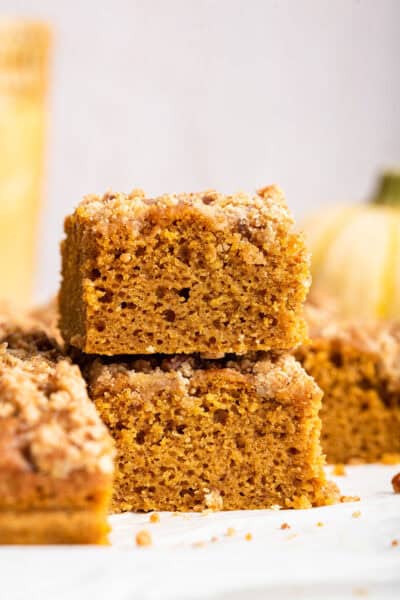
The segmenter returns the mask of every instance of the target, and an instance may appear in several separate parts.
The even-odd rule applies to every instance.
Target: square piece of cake
[[[334,310],[326,310],[320,306],[310,304],[307,308],[311,341],[297,350],[295,354],[309,374],[314,378],[324,392],[321,414],[322,426],[321,445],[330,463],[373,462],[385,459],[385,455],[397,455],[400,462],[400,323],[369,323],[353,321],[343,321],[336,316]]]
[[[108,530],[107,513],[112,491],[113,442],[87,395],[86,385],[78,368],[65,359],[55,356],[53,349],[40,352],[36,350],[33,334],[24,345],[21,332],[12,334],[9,326],[6,335],[10,344],[20,348],[13,350],[4,343],[0,345],[0,544],[20,544],[105,543]],[[37,339],[41,346],[45,339],[38,330]]]
[[[264,355],[214,361],[183,355],[165,358],[156,357],[136,359],[128,363],[107,363],[97,358],[87,370],[89,393],[115,440],[117,449],[116,471],[113,507],[115,511],[143,511],[158,510],[181,511],[259,509],[278,505],[285,508],[303,508],[331,503],[336,499],[335,490],[326,482],[323,470],[324,459],[319,444],[321,391],[292,356],[270,357]]]
[[[248,350],[290,350],[305,338],[305,325],[302,315],[303,302],[309,286],[308,255],[301,236],[294,231],[292,219],[280,190],[270,186],[253,195],[239,193],[228,197],[212,191],[195,194],[167,195],[152,200],[139,191],[129,195],[109,193],[102,197],[88,196],[65,222],[66,238],[62,245],[62,281],[60,295],[60,328],[66,342],[87,353],[104,354],[204,353],[210,357],[219,357],[227,353],[245,354]]]

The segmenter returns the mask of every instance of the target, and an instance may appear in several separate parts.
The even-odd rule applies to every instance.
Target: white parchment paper
[[[271,510],[179,515],[160,513],[160,523],[150,523],[148,515],[123,514],[112,517],[111,547],[72,547],[0,548],[0,600],[90,600],[111,600],[156,599],[187,600],[204,598],[225,600],[300,599],[324,600],[365,597],[369,599],[400,598],[400,496],[393,493],[390,481],[400,466],[371,465],[346,467],[346,476],[332,477],[332,467],[327,468],[328,473],[338,484],[343,494],[361,496],[361,501],[301,511],[275,511]],[[135,534],[145,528],[152,536],[152,547],[136,547]],[[281,529],[281,523],[288,523],[291,529]],[[234,535],[226,535],[229,527],[235,530]],[[251,542],[244,539],[249,532],[252,537]],[[399,546],[392,546],[393,540],[399,540]]]

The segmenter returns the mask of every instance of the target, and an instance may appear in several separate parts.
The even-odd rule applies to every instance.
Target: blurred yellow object
[[[46,99],[47,94],[50,33],[49,27],[44,23],[21,20],[0,19],[0,300],[5,299],[19,305],[26,305],[31,301],[36,253],[36,238],[41,199],[43,178],[44,144],[47,112]]]
[[[313,291],[334,297],[337,303],[337,309],[345,317],[380,318],[400,318],[400,171],[387,171],[381,176],[376,194],[371,203],[348,206],[336,205],[325,209],[313,215],[303,224],[307,241],[312,254]]]

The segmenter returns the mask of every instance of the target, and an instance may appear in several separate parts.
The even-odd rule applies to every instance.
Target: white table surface
[[[156,599],[187,600],[204,598],[226,600],[299,599],[326,600],[354,598],[383,599],[400,598],[400,546],[391,546],[392,539],[400,539],[400,496],[393,493],[390,481],[400,466],[371,465],[346,467],[346,476],[333,478],[339,485],[344,495],[360,495],[362,501],[300,511],[252,511],[173,515],[160,512],[160,522],[152,524],[146,514],[126,514],[111,517],[112,531],[112,547],[6,547],[0,548],[0,600],[111,600]],[[152,547],[136,547],[135,534],[144,528],[152,534]],[[227,527],[236,529],[235,535],[226,536]],[[290,523],[290,529],[280,530],[282,522]],[[247,542],[244,535],[249,532],[254,538]],[[352,515],[357,511],[362,513],[357,519]],[[211,542],[212,536],[217,536],[219,541]]]

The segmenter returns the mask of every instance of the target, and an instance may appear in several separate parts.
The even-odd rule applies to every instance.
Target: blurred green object
[[[400,207],[400,169],[395,170],[387,170],[380,177],[375,195],[371,201],[376,204],[396,206]]]

